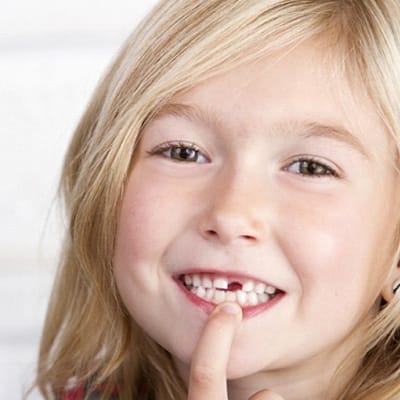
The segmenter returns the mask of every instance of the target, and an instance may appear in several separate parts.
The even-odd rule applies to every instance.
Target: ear
[[[400,284],[400,262],[399,264],[398,264],[391,269],[381,293],[383,298],[386,302],[391,302],[394,297],[395,293],[394,292],[394,288],[398,285]],[[400,294],[400,288],[398,293]]]

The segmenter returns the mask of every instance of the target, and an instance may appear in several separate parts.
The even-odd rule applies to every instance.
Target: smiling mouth
[[[251,279],[231,278],[225,276],[221,276],[208,274],[196,274],[181,274],[178,278],[185,288],[197,297],[215,305],[227,301],[237,302],[242,307],[254,307],[265,304],[284,292],[279,289],[263,282]]]

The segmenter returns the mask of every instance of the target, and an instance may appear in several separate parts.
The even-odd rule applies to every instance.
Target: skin
[[[398,269],[388,267],[387,257],[391,251],[396,203],[397,177],[390,162],[393,147],[372,105],[358,93],[353,96],[345,80],[332,74],[317,44],[307,43],[288,53],[276,54],[209,80],[175,97],[171,103],[180,105],[165,108],[144,130],[123,200],[117,232],[114,263],[116,283],[127,309],[143,330],[171,353],[180,373],[188,385],[190,400],[209,399],[247,399],[263,389],[271,390],[257,395],[256,399],[317,400],[335,398],[337,393],[326,394],[329,387],[340,388],[344,382],[329,383],[335,371],[365,332],[365,326],[377,310],[376,302],[398,276]],[[246,274],[279,288],[286,294],[274,306],[250,319],[216,311],[210,315],[187,298],[174,279],[178,273],[194,269]],[[195,145],[193,161],[171,159],[171,143],[174,148]],[[311,169],[299,170],[299,159],[312,157],[320,172]],[[209,366],[214,365],[204,380],[197,378],[205,362]]]
[[[193,356],[189,380],[189,387],[188,400],[217,399],[228,399],[228,395],[226,381],[226,373],[230,350],[236,330],[242,319],[242,315],[241,308],[235,303],[224,303],[216,308],[210,316],[200,338]],[[249,400],[284,400],[281,396],[274,392],[269,390],[261,390],[250,397]],[[220,334],[223,329],[224,335]],[[209,355],[213,355],[212,360]]]

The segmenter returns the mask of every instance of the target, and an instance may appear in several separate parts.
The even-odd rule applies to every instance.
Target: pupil
[[[181,147],[180,148],[176,148],[173,150],[173,154],[174,158],[184,160],[192,160],[196,158],[197,152],[198,151],[189,148]]]
[[[184,158],[191,158],[193,151],[191,149],[183,148],[185,149],[181,149],[181,157]]]
[[[316,163],[314,162],[303,161],[301,165],[301,172],[305,174],[313,174],[322,175],[324,172],[324,168]]]

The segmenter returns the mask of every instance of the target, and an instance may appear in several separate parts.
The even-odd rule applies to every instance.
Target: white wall
[[[61,224],[55,203],[58,176],[66,145],[95,84],[124,39],[147,10],[155,4],[156,0],[71,0],[62,2],[55,0],[1,0],[0,5],[0,177],[1,181],[0,216],[0,399],[21,399],[23,390],[28,386],[32,378],[41,326],[52,280],[60,241]],[[36,394],[30,398],[35,399],[41,398]]]

